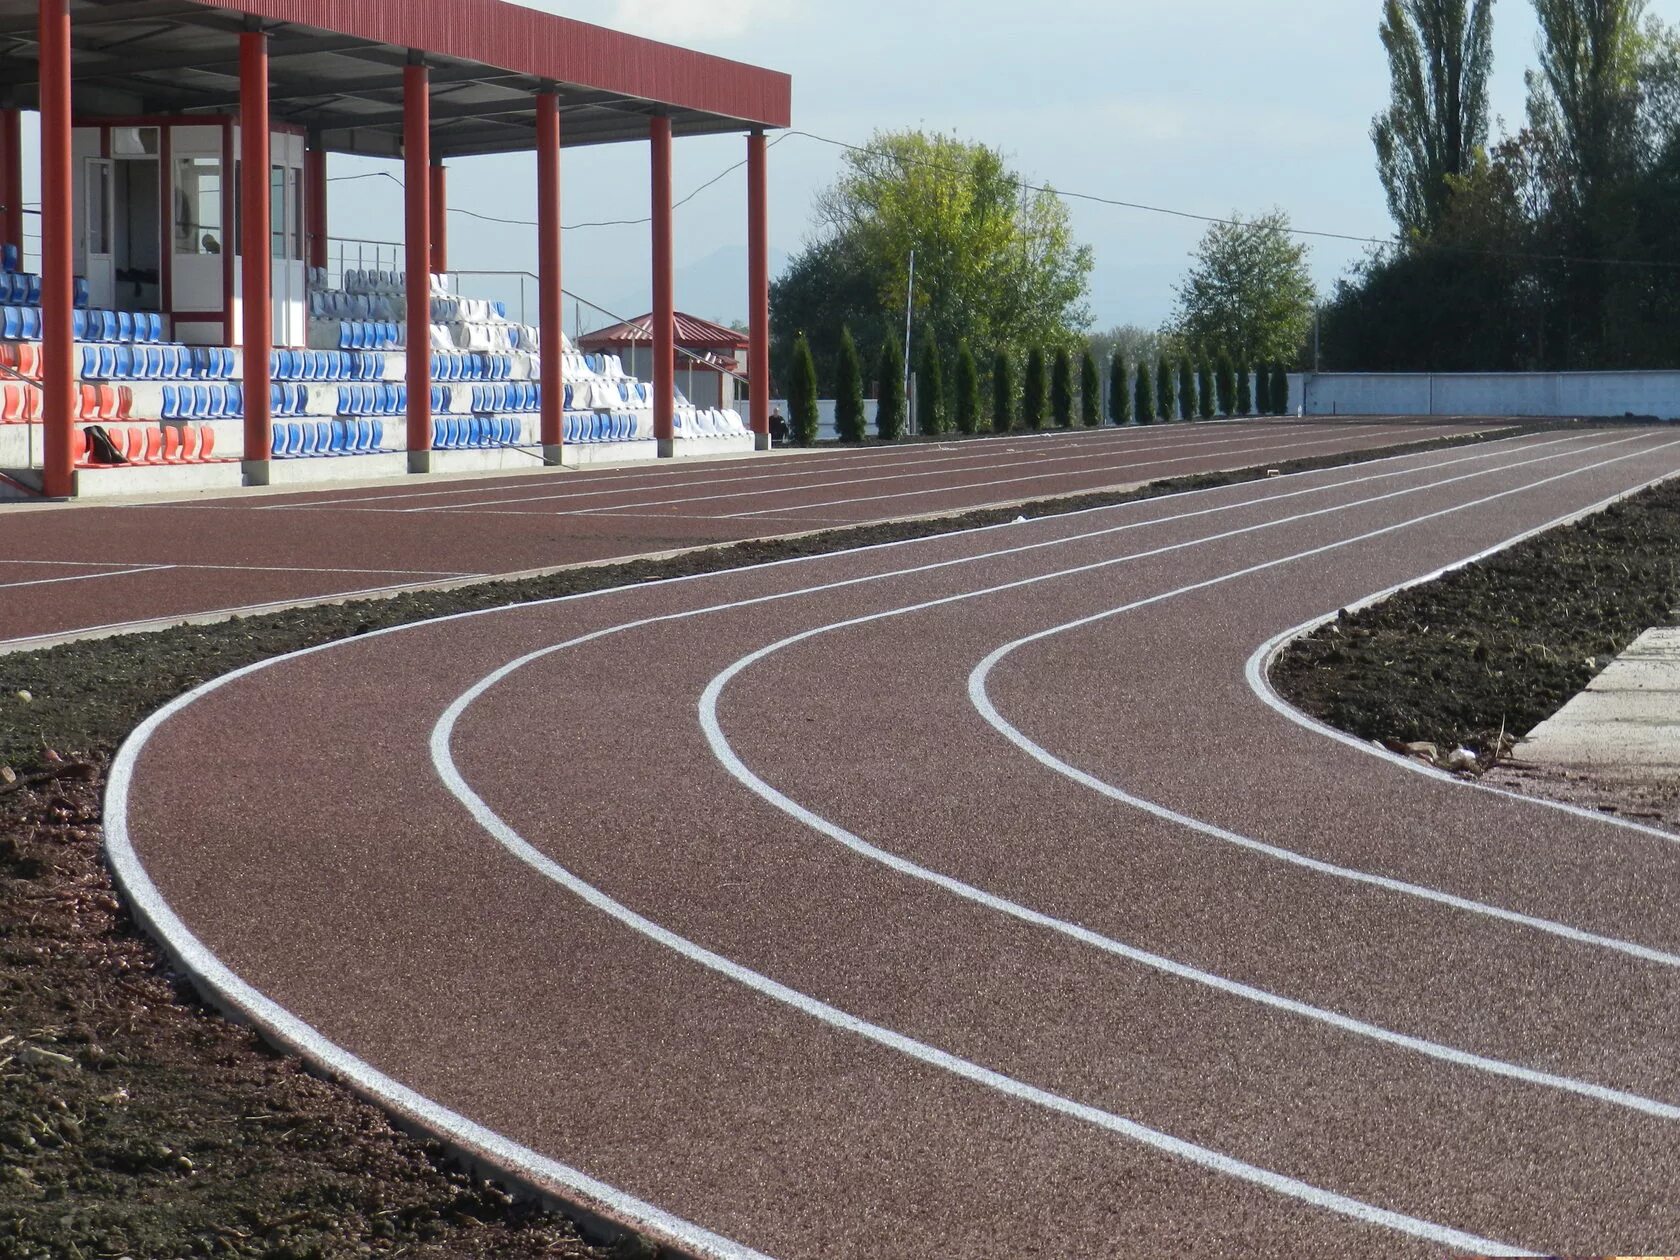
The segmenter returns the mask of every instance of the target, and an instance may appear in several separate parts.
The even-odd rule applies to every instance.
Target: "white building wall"
[[[1406,415],[1589,418],[1636,416],[1680,421],[1680,371],[1648,371],[1644,372],[1392,374],[1362,373],[1291,374],[1289,411],[1309,415]]]

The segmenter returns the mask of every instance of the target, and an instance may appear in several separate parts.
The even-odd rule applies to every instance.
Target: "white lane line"
[[[216,572],[291,573],[353,575],[406,576],[443,578],[462,578],[484,576],[480,574],[454,571],[419,571],[399,569],[321,567],[131,561],[121,562],[91,562],[56,560],[5,560],[0,563],[33,566],[128,568],[136,572],[170,569]]]
[[[459,718],[479,697],[538,656],[547,655],[547,650],[502,666],[459,697],[440,718],[430,737],[431,756],[438,776],[479,825],[509,853],[576,897],[632,930],[700,966],[809,1017],[1004,1096],[1097,1127],[1208,1170],[1252,1184],[1328,1212],[1449,1247],[1500,1256],[1533,1254],[1492,1240],[1363,1202],[1184,1140],[1109,1111],[1074,1100],[988,1068],[849,1013],[726,958],[642,916],[540,852],[498,816],[461,776],[451,754],[451,739]]]
[[[867,496],[860,496],[792,506],[814,509],[942,494],[949,494],[1056,478],[1088,477],[1135,469],[1160,467],[1205,459],[1209,448],[1203,448],[1196,453],[1169,459],[1149,460],[992,480]],[[1269,455],[1337,443],[1344,439],[1339,436],[1277,445],[1264,445],[1249,449],[1250,443],[1238,444],[1246,449],[1226,451],[1230,455],[1254,456]],[[789,504],[778,508],[761,509],[735,514],[739,520],[789,510]]]
[[[22,581],[0,583],[0,589],[13,589],[51,585],[102,579],[127,577],[136,575],[169,571],[180,566],[164,565],[149,566],[86,574]]]
[[[419,1117],[431,1130],[460,1145],[481,1150],[508,1167],[557,1185],[584,1199],[613,1203],[613,1210],[641,1221],[645,1228],[674,1232],[662,1210],[626,1197],[608,1199],[611,1188],[488,1131],[383,1076],[244,983],[206,949],[172,911],[146,873],[133,848],[128,823],[129,795],[135,766],[151,737],[169,718],[238,679],[345,646],[421,629],[538,608],[556,607],[654,587],[680,588],[724,575],[701,574],[493,609],[473,610],[436,619],[380,629],[353,640],[340,640],[259,662],[208,683],[174,701],[145,722],[123,746],[113,766],[105,807],[107,843],[119,887],[135,906],[139,918],[186,968],[204,993],[216,995],[256,1025],[387,1106]],[[645,625],[810,594],[1031,551],[1163,521],[1143,521],[1064,539],[1055,539],[873,575],[822,584],[765,597],[643,619],[585,637],[581,642]],[[814,565],[826,561],[916,548],[934,539],[896,540],[824,555],[773,561],[728,573],[732,580],[751,573]],[[1110,515],[1138,504],[1208,497],[1233,487],[1217,487],[1069,513],[1068,518]],[[1354,482],[1427,471],[1438,465],[1412,464],[1423,456],[1407,452],[1370,463],[1408,465]],[[1478,455],[1445,462],[1460,463],[1506,452],[1486,449],[1511,443],[1518,453],[1538,445],[1507,437],[1486,444]],[[1492,1254],[1526,1254],[1483,1240],[1456,1235],[1448,1241]],[[751,1257],[754,1252],[703,1247],[691,1233],[675,1234],[705,1255]],[[1013,526],[987,526],[940,538],[980,538]],[[1327,483],[1298,493],[1335,489],[1347,483]],[[1288,474],[1287,480],[1306,480],[1324,472]],[[1231,505],[1233,510],[1262,500]]]

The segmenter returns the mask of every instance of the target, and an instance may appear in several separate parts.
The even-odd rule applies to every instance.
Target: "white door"
[[[90,304],[96,308],[109,308],[115,305],[115,234],[114,230],[115,162],[109,158],[86,158],[84,162],[84,265],[90,293]]]
[[[274,343],[279,346],[303,346],[307,339],[307,302],[303,220],[303,171],[290,163],[271,167],[271,199],[273,330]]]

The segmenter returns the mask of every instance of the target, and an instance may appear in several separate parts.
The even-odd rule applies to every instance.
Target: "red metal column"
[[[329,250],[327,160],[326,150],[319,147],[310,147],[306,153],[305,179],[306,183],[306,227],[309,267],[325,270],[329,264]]]
[[[748,139],[749,283],[749,337],[748,368],[751,426],[757,450],[770,450],[770,273],[768,222],[767,148],[765,133],[756,130]]]
[[[42,136],[43,281],[44,399],[43,490],[49,497],[70,497],[75,491],[73,436],[75,417],[73,209],[72,170],[71,39],[68,0],[39,0],[40,97]]]
[[[432,444],[430,306],[431,224],[429,71],[417,58],[404,68],[404,128],[406,228],[408,449],[410,472],[430,472]]]
[[[541,440],[546,464],[559,464],[563,453],[564,409],[563,351],[564,347],[563,256],[561,221],[561,125],[557,95],[546,91],[538,96],[538,200],[540,363],[541,401]]]
[[[4,213],[0,223],[0,230],[5,242],[16,245],[19,252],[19,269],[24,270],[25,225],[23,203],[23,160],[21,134],[21,111],[14,109],[0,110],[0,146],[4,154],[0,168],[0,196],[4,201]]]
[[[448,271],[447,175],[447,168],[441,160],[432,162],[430,170],[430,225],[432,241],[431,252],[431,272],[441,274]]]
[[[242,174],[241,298],[243,321],[244,400],[244,471],[247,484],[268,485],[272,442],[271,388],[272,312],[272,235],[268,36],[257,29],[240,33],[241,88],[240,119]]]
[[[669,117],[659,116],[651,119],[653,296],[652,337],[654,409],[654,428],[660,458],[674,456],[675,326],[672,182],[672,129]]]

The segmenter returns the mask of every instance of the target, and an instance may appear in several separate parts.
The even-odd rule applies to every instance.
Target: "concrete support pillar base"
[[[428,451],[409,451],[408,457],[409,474],[430,474],[433,470],[433,452]]]
[[[242,461],[243,482],[248,487],[264,487],[271,484],[271,462],[267,460],[247,460]]]
[[[659,439],[657,443],[657,453],[659,459],[669,459],[675,457],[675,441],[671,439]]]
[[[759,452],[765,452],[773,449],[773,444],[771,436],[767,433],[755,434],[755,450]]]
[[[553,467],[560,467],[563,462],[564,453],[566,448],[560,444],[545,444],[543,448],[543,459],[546,466]]]

